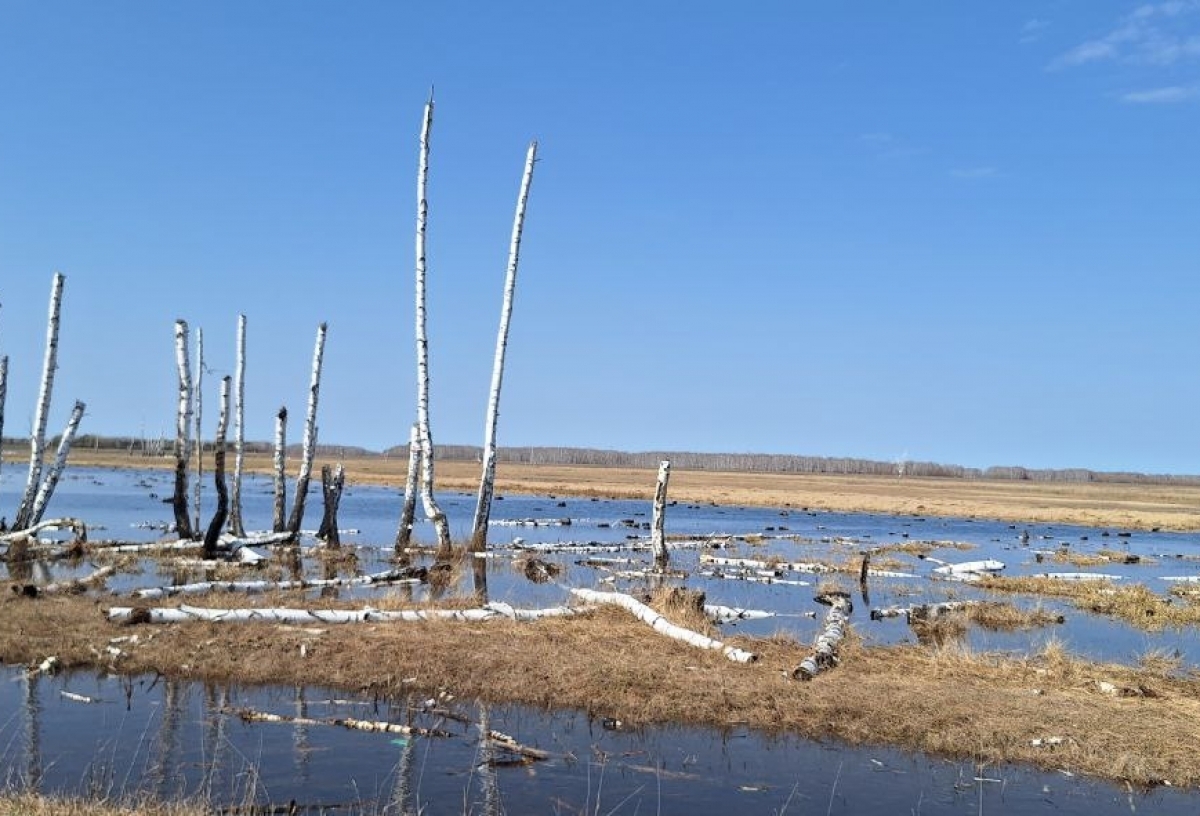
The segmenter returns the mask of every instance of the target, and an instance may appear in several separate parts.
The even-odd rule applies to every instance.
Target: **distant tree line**
[[[923,461],[884,461],[845,457],[827,457],[783,454],[709,453],[658,451],[634,452],[572,447],[500,447],[496,455],[500,463],[591,466],[655,469],[664,458],[670,460],[674,469],[737,472],[886,476],[1048,482],[1142,483],[1147,484],[1200,484],[1200,475],[1147,474],[1134,472],[1105,472],[1080,468],[1034,469],[1017,466],[994,466],[983,469]],[[171,446],[168,440],[139,437],[83,435],[76,438],[75,449],[122,450],[133,456],[162,456],[171,454]],[[316,454],[322,458],[379,455],[407,460],[408,445],[397,445],[378,454],[357,446],[316,445]],[[435,445],[434,459],[445,461],[481,461],[482,447],[469,445]],[[270,442],[246,440],[246,453],[270,454],[274,448]],[[28,446],[28,439],[5,437],[2,444],[9,447]],[[289,456],[298,454],[300,445],[288,447]]]

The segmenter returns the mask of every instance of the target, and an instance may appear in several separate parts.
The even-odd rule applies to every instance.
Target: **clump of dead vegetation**
[[[1052,563],[1084,567],[1118,564],[1130,565],[1135,564],[1152,565],[1158,562],[1155,559],[1123,551],[1108,549],[1102,549],[1093,553],[1084,552],[1065,546],[1050,552],[1041,551],[1035,552],[1035,559],[1039,564],[1048,561]]]
[[[979,581],[979,586],[991,590],[1068,598],[1077,607],[1087,612],[1112,616],[1151,631],[1172,627],[1192,626],[1200,623],[1200,604],[1177,598],[1157,594],[1141,583],[1119,584],[1106,580],[1071,581],[1039,576],[989,576]]]
[[[66,797],[51,798],[36,794],[15,792],[0,792],[0,812],[22,816],[203,816],[213,810],[199,803],[176,803],[142,800],[123,802],[104,799],[95,800]]]

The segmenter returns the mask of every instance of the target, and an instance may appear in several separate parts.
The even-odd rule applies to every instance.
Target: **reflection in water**
[[[488,573],[488,558],[476,557],[470,553],[473,563],[473,575],[474,593],[475,597],[480,604],[485,604],[489,602],[488,593],[488,585],[487,581]]]
[[[502,812],[496,766],[496,750],[489,737],[491,730],[489,712],[487,705],[478,703],[479,719],[478,725],[479,731],[478,756],[476,768],[483,796],[482,809],[483,816],[496,816]]]
[[[41,743],[41,702],[38,692],[41,673],[36,671],[25,672],[25,701],[27,745],[27,763],[23,787],[36,792],[41,790],[43,775]]]
[[[302,721],[308,718],[308,707],[304,686],[295,686],[295,715],[299,721],[294,725],[293,738],[295,753],[295,766],[297,776],[303,781],[309,781],[309,762],[312,750],[309,740],[308,726]]]

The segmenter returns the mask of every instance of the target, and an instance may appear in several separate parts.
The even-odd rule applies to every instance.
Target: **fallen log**
[[[111,607],[106,614],[110,621],[133,623],[171,623],[197,620],[215,622],[240,622],[263,621],[297,624],[316,624],[383,622],[412,622],[436,620],[470,621],[475,622],[498,618],[526,621],[543,618],[572,616],[585,611],[578,608],[562,606],[531,610],[519,610],[501,602],[494,602],[480,608],[460,610],[379,610],[368,608],[357,610],[335,610],[283,608],[252,608],[230,609],[183,606],[177,608]]]
[[[870,615],[871,620],[881,620],[886,618],[903,617],[910,623],[914,620],[928,620],[935,619],[950,612],[963,609],[974,604],[976,602],[949,601],[945,602],[913,605],[904,607],[871,608]]]
[[[809,574],[816,574],[831,573],[837,571],[833,567],[816,562],[781,562],[777,563],[753,559],[728,558],[701,554],[700,559],[701,563],[722,566],[778,571],[797,572]]]
[[[439,729],[432,729],[382,721],[372,721],[349,718],[317,718],[283,715],[249,709],[238,709],[235,714],[245,722],[277,723],[297,725],[315,725],[334,726],[363,731],[401,734],[406,736],[445,737],[451,736],[450,732]]]
[[[25,529],[13,530],[0,535],[0,543],[10,543],[15,540],[28,537],[36,539],[38,533],[48,530],[61,530],[68,529],[75,533],[76,541],[87,542],[87,526],[83,521],[73,518],[58,518],[41,521]]]
[[[135,589],[130,593],[132,597],[144,599],[158,599],[184,594],[202,594],[218,590],[232,593],[261,594],[271,591],[302,590],[332,587],[376,585],[381,586],[393,586],[399,584],[418,584],[424,582],[423,570],[407,569],[392,570],[351,578],[344,578],[280,581],[207,581],[180,585]]]
[[[854,606],[846,593],[836,592],[817,597],[817,601],[831,605],[826,617],[824,628],[815,640],[812,653],[807,657],[793,670],[792,675],[795,679],[810,680],[822,670],[836,666],[838,661],[838,648],[849,626],[849,616]]]
[[[619,606],[627,610],[662,634],[700,648],[720,651],[729,659],[735,662],[744,663],[754,662],[757,658],[756,654],[726,645],[721,642],[694,631],[675,625],[648,606],[626,594],[614,592],[603,592],[580,588],[572,588],[571,593],[590,603],[607,604]]]
[[[706,604],[702,609],[713,623],[728,623],[739,620],[755,620],[776,617],[776,613],[767,611]]]
[[[30,584],[14,584],[12,588],[13,592],[27,597],[38,597],[43,595],[62,594],[77,594],[86,591],[89,587],[103,583],[115,572],[115,568],[111,566],[106,566],[97,569],[88,575],[78,579],[42,585]]]

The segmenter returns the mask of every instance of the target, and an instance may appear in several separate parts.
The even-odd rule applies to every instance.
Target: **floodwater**
[[[80,673],[45,677],[12,668],[0,672],[0,767],[7,769],[7,785],[55,793],[123,798],[149,794],[160,798],[203,797],[218,808],[295,805],[309,813],[482,814],[792,813],[952,815],[1008,812],[1104,816],[1138,811],[1170,815],[1196,813],[1196,795],[1168,788],[1140,793],[1062,773],[944,761],[882,749],[863,749],[784,738],[772,739],[743,729],[724,732],[677,728],[626,730],[570,710],[546,713],[513,706],[483,708],[468,701],[439,701],[453,717],[422,711],[424,700],[377,700],[319,688],[243,689],[143,677],[119,678]],[[406,723],[445,730],[449,736],[410,737],[353,731],[333,725],[244,722],[238,714],[243,708],[318,721],[345,718]],[[486,726],[550,754],[547,759],[523,763],[518,754],[479,745],[481,721]]]
[[[436,718],[412,709],[422,701],[349,699],[329,690],[215,688],[148,678],[120,679],[80,675],[29,678],[10,668],[0,689],[0,766],[10,782],[63,793],[206,795],[219,804],[299,802],[304,805],[336,805],[344,812],[496,813],[727,813],[735,808],[756,813],[1058,813],[1196,813],[1200,796],[1167,789],[1141,794],[1059,773],[976,766],[872,749],[688,729],[613,730],[576,712],[537,712],[510,706],[488,710],[456,700],[451,712],[472,722],[442,721],[453,736],[410,739],[325,726],[242,722],[233,712],[244,707],[321,719],[347,717],[433,725]],[[1167,593],[1165,576],[1200,575],[1200,535],[970,520],[813,512],[798,507],[758,508],[674,504],[667,509],[666,532],[675,540],[670,566],[688,573],[679,583],[705,591],[708,603],[773,612],[775,617],[726,625],[725,631],[764,635],[784,631],[807,643],[816,636],[825,609],[812,601],[818,582],[854,592],[853,628],[869,643],[897,643],[914,637],[902,619],[870,620],[868,608],[992,597],[970,584],[933,580],[934,561],[1001,560],[1008,575],[1099,571]],[[619,573],[649,564],[650,502],[505,495],[494,503],[488,576],[489,599],[527,608],[564,604],[571,586],[635,591],[646,581]],[[93,540],[155,541],[170,520],[171,473],[75,467],[64,476],[47,515],[83,518]],[[1054,638],[1076,654],[1129,664],[1153,649],[1178,654],[1189,668],[1200,663],[1200,639],[1192,628],[1145,633],[1121,622],[1080,612],[1067,602],[1005,594],[998,599],[1062,612],[1064,623],[1028,632],[1000,633],[972,630],[966,635],[973,648],[1028,652]],[[866,549],[907,541],[941,541],[926,560],[896,552],[889,568],[915,577],[871,577],[868,598],[860,595],[857,574],[785,574],[786,583],[756,583],[706,575],[700,554],[744,559],[857,563]],[[344,545],[356,547],[359,572],[387,570],[401,504],[397,490],[350,485],[338,513]],[[521,765],[508,753],[488,758],[477,743],[481,715],[496,729],[551,753],[548,760]],[[107,585],[115,593],[203,578],[147,559],[138,573],[115,576]],[[45,563],[0,566],[0,576],[45,582],[85,575],[92,564]],[[266,528],[271,515],[271,481],[248,478],[243,491],[247,527]],[[1049,563],[1056,551],[1092,553],[1102,549],[1139,556],[1139,563],[1076,567]],[[467,536],[475,495],[438,494],[456,537]],[[512,562],[530,548],[563,571],[552,581],[533,584]],[[393,588],[338,588],[346,608],[360,608]],[[612,547],[600,557],[629,559],[633,564],[587,566],[588,553],[562,549]],[[0,484],[0,508],[16,507],[14,467]],[[307,505],[311,525],[321,516],[320,492],[314,487]],[[418,524],[417,541],[433,542],[432,528]],[[84,704],[61,694],[65,691],[104,701]],[[214,505],[210,485],[205,484],[205,514]]]

